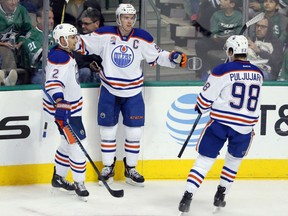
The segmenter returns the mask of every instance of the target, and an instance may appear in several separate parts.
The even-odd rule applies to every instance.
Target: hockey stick
[[[65,2],[63,6],[61,18],[61,23],[60,21],[61,25],[64,21],[65,14],[66,10],[66,7],[69,1],[70,0],[65,0]]]
[[[241,29],[239,33],[239,35],[242,35],[245,31],[247,28],[256,23],[264,18],[265,14],[266,13],[262,12],[260,13],[245,23],[244,25]]]
[[[262,12],[260,13],[245,23],[242,27],[239,33],[239,35],[241,35],[245,32],[247,28],[256,23],[264,18],[265,14],[266,13]],[[225,62],[226,64],[229,60],[229,58],[226,58]]]
[[[178,155],[178,158],[181,158],[182,155],[190,139],[190,138],[192,135],[202,115],[203,114],[199,113],[194,123],[190,132],[183,145]]]
[[[96,172],[98,176],[103,183],[106,188],[113,197],[115,197],[119,198],[124,196],[124,191],[123,189],[119,190],[114,190],[110,188],[106,181],[103,177],[98,169],[89,155],[82,144],[80,140],[77,136],[75,132],[73,130],[71,126],[67,121],[67,126],[72,135],[75,139],[80,148],[83,152],[85,156],[86,156],[93,168]],[[48,94],[43,85],[41,85],[41,87],[43,91],[49,100],[53,105],[55,108],[55,104],[54,101],[49,94]]]

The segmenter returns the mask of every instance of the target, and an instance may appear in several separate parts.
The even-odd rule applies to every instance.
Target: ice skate
[[[6,86],[14,86],[16,83],[18,78],[18,74],[16,70],[12,69],[12,71],[11,69],[8,75],[4,80],[5,87]]]
[[[85,202],[87,202],[87,198],[89,195],[89,193],[86,188],[84,182],[74,182],[75,191],[79,199]]]
[[[114,180],[114,178],[113,178],[115,174],[114,170],[115,168],[116,157],[114,157],[114,161],[112,165],[110,166],[105,166],[102,170],[101,175],[107,183],[108,184],[112,184]],[[103,183],[99,177],[98,178],[100,187],[101,186],[103,186]]]
[[[189,212],[190,208],[190,204],[191,204],[193,194],[188,192],[189,191],[185,191],[185,192],[179,204],[178,210],[181,212],[180,215],[183,215],[184,212]]]
[[[224,200],[225,196],[224,191],[225,193],[226,188],[219,185],[217,189],[217,191],[214,197],[214,203],[213,203],[215,207],[214,211],[213,212],[213,213],[217,213],[220,209],[226,206],[226,201]]]
[[[54,166],[54,171],[53,176],[51,181],[52,187],[52,191],[50,192],[54,193],[58,191],[63,191],[68,193],[69,194],[75,194],[75,189],[72,183],[68,182],[65,178],[56,174],[56,171]]]
[[[126,163],[126,157],[125,159],[124,157],[123,162],[124,160],[125,170],[124,174],[126,178],[126,183],[130,184],[134,186],[137,186],[144,187],[144,181],[145,181],[144,177],[140,174],[139,174],[135,168],[136,167],[129,167]]]

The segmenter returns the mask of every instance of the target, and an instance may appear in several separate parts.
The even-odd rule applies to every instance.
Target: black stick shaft
[[[178,158],[182,158],[181,157],[186,147],[187,146],[191,136],[192,136],[193,133],[202,115],[202,114],[199,113],[194,123],[190,132],[183,145],[178,155]]]

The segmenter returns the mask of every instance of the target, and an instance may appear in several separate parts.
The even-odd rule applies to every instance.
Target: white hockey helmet
[[[136,10],[133,5],[129,4],[127,4],[121,3],[116,10],[116,22],[118,25],[122,25],[121,24],[120,16],[123,14],[130,14],[135,15],[135,19],[133,23],[133,27],[135,23],[137,18]]]
[[[54,28],[53,33],[53,37],[56,43],[60,44],[63,47],[61,43],[60,42],[60,37],[64,37],[65,40],[68,45],[68,36],[73,35],[77,35],[78,33],[77,29],[73,25],[66,23],[61,23],[63,24],[59,24]]]
[[[248,41],[246,37],[242,35],[232,35],[227,39],[225,44],[224,46],[224,50],[226,50],[226,53],[228,57],[229,55],[229,50],[232,49],[233,53],[233,55],[238,54],[247,54],[248,50]]]

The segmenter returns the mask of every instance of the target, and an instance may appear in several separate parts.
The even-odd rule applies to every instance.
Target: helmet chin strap
[[[63,48],[68,52],[69,52],[73,51],[69,48],[68,44],[69,46],[69,44],[68,40],[64,37],[64,39],[67,45],[66,46],[62,45],[62,44],[59,40],[59,45]]]

